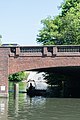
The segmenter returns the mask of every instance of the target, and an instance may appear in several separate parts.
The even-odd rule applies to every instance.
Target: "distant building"
[[[3,44],[0,46],[7,47],[15,47],[20,45],[17,44]]]

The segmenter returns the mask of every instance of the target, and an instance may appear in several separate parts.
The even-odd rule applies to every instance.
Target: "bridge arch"
[[[48,68],[49,69],[59,70],[65,68],[66,68],[65,71],[68,68],[79,68],[80,66],[80,46],[72,46],[74,45],[68,46],[37,46],[20,46],[16,45],[18,46],[1,46],[0,49],[0,82],[0,91],[1,95],[2,95],[6,96],[8,93],[8,75],[11,74],[21,71],[30,70],[44,70]],[[2,89],[5,88],[4,90]]]

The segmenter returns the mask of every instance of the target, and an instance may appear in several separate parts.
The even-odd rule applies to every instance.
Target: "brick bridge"
[[[8,75],[11,74],[21,71],[30,70],[38,70],[52,68],[57,68],[78,67],[80,66],[80,46],[49,46],[16,46],[12,45],[14,46],[1,46],[0,49],[0,96],[5,97],[9,96],[8,95]]]

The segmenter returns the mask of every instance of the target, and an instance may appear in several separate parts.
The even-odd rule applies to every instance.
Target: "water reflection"
[[[9,99],[1,98],[0,99],[0,120],[80,120],[80,99],[68,98],[56,98],[50,97],[46,98],[41,96],[30,97],[25,93],[26,94],[21,93],[17,94],[17,96],[14,95],[14,91],[12,94],[10,91],[9,95]]]
[[[80,99],[76,99],[66,98],[68,99],[60,98],[45,98],[40,96],[36,96],[31,98],[25,94],[19,94],[18,99],[12,99],[14,98],[13,96],[15,95],[11,94],[10,97],[8,107],[8,120],[43,120],[41,119],[48,120],[79,120],[80,118]]]
[[[36,96],[31,98],[25,94],[21,94],[21,93],[18,95],[16,99],[14,99],[14,95],[15,94],[11,93],[10,92],[9,99],[2,99],[1,97],[0,102],[0,120],[79,120],[80,118],[80,99],[66,98],[68,99],[64,98],[45,98],[40,96]]]
[[[36,107],[40,107],[45,104],[46,100],[46,98],[39,96],[31,97],[27,96],[26,98],[28,98],[26,100],[28,105],[31,105]]]
[[[7,120],[7,116],[8,106],[8,99],[6,98],[0,98],[0,120]]]

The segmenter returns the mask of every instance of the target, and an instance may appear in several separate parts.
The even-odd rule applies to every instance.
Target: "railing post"
[[[20,48],[18,47],[16,47],[16,56],[19,56],[20,52]]]
[[[14,85],[14,98],[18,97],[19,91],[19,85],[20,84],[16,83]]]
[[[47,47],[45,45],[43,48],[43,55],[46,56],[47,56]]]
[[[53,55],[56,55],[57,53],[57,46],[53,47]]]

